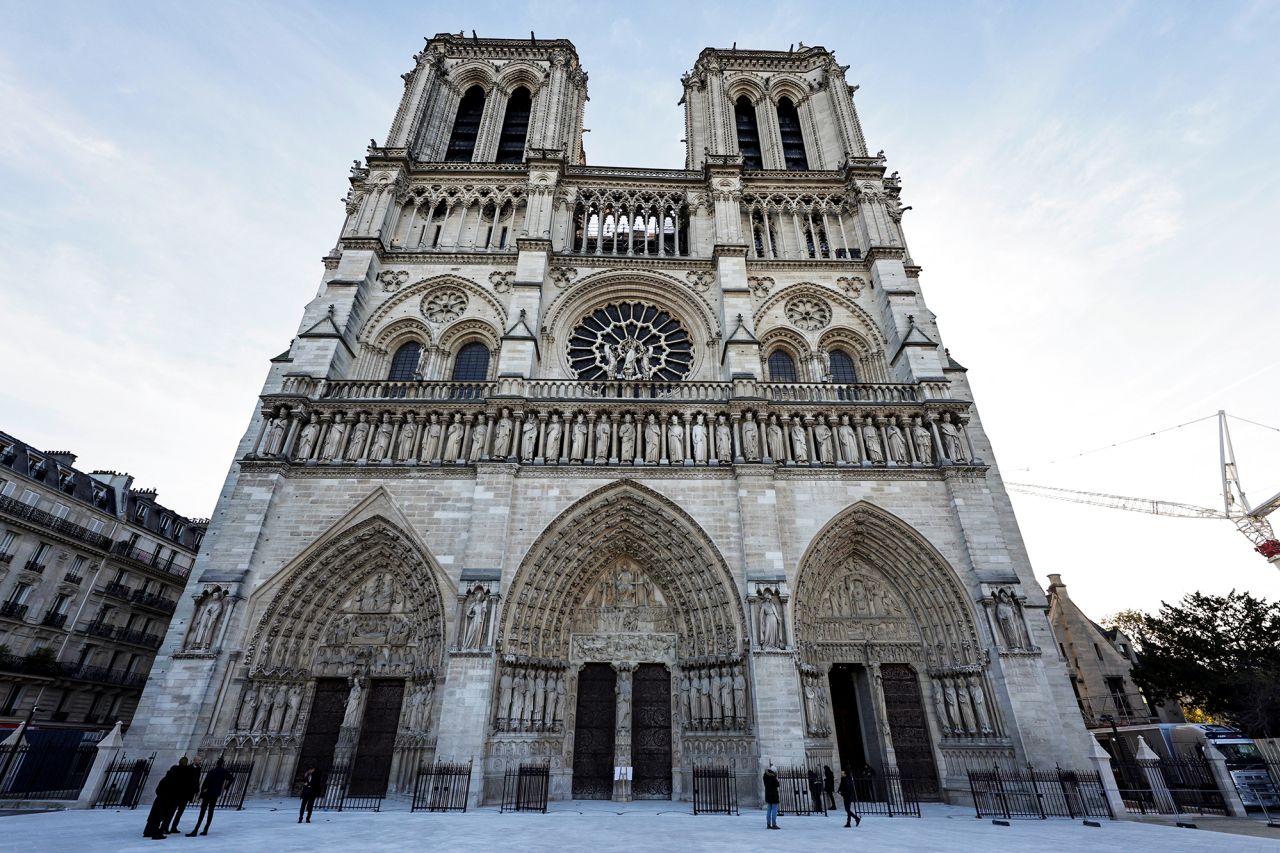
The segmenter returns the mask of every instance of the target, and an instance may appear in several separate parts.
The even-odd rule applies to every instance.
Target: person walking
[[[304,773],[301,791],[301,801],[298,822],[302,824],[305,813],[306,822],[310,824],[315,800],[319,795],[321,786],[314,767],[311,767]]]
[[[180,832],[179,823],[188,804],[196,798],[200,788],[200,768],[198,760],[189,761],[185,756],[179,759],[178,767],[181,771],[180,784],[175,792],[176,796],[173,814],[167,832],[171,834]]]
[[[861,817],[853,811],[852,804],[854,797],[854,783],[849,769],[843,769],[839,787],[839,791],[847,815],[845,827],[849,829],[851,820],[855,826],[860,825]]]
[[[224,761],[221,757],[216,760],[215,767],[206,774],[203,784],[200,789],[200,808],[195,827],[191,832],[187,833],[187,837],[193,837],[198,834],[207,835],[218,800],[226,786],[233,776],[224,766]],[[200,822],[205,819],[204,829],[200,831]]]
[[[836,806],[834,798],[835,786],[835,780],[832,768],[828,765],[824,765],[824,787],[829,809],[834,810]]]
[[[168,771],[158,784],[156,790],[156,797],[149,812],[143,836],[156,840],[164,840],[167,836],[167,828],[181,793],[185,765],[174,764]]]
[[[776,766],[771,763],[763,775],[763,782],[765,794],[767,829],[779,829],[777,822],[780,800],[779,793],[780,783]]]

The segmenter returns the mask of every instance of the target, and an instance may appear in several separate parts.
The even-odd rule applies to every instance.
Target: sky
[[[1280,491],[1280,421],[1277,274],[1272,258],[1280,228],[1280,2],[867,3],[484,3],[0,2],[0,428],[46,450],[72,450],[82,468],[127,470],[179,513],[208,517],[273,355],[287,348],[341,225],[349,164],[387,131],[415,53],[432,33],[476,30],[483,37],[569,37],[589,74],[586,149],[591,164],[681,168],[684,160],[680,77],[706,45],[777,49],[820,43],[846,65],[869,146],[902,175],[906,233],[928,304],[955,359],[965,365],[1005,479],[1221,508],[1217,426],[1212,418],[1117,447],[1109,445],[1225,411],[1266,426],[1231,423],[1241,475],[1254,502]],[[1061,572],[1073,596],[1095,619],[1131,607],[1152,610],[1193,590],[1280,598],[1280,576],[1227,521],[1164,518],[1014,495],[1014,505],[1038,578]]]

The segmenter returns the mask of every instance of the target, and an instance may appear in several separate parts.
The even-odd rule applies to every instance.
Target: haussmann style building
[[[1020,763],[1082,767],[1091,749],[1005,489],[961,366],[948,356],[902,232],[899,180],[866,144],[844,68],[828,50],[704,50],[680,82],[688,152],[684,170],[586,165],[582,142],[588,78],[568,40],[480,39],[438,34],[417,54],[387,136],[352,167],[343,228],[293,340],[274,360],[126,744],[170,760],[183,753],[255,755],[251,792],[285,793],[305,767],[348,763],[351,790],[405,792],[424,761],[475,761],[472,800],[493,801],[511,764],[548,763],[552,798],[688,798],[695,763],[733,762],[745,803],[759,798],[763,764],[896,768],[929,797],[964,798],[967,768]]]

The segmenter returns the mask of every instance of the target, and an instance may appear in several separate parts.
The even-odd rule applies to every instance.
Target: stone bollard
[[[105,781],[110,767],[123,750],[122,723],[118,720],[112,730],[98,743],[94,761],[82,787],[80,794],[75,803],[74,808],[92,808]]]
[[[1120,793],[1111,765],[1110,756],[1097,739],[1090,736],[1093,743],[1092,754],[1091,758],[1102,784],[1104,794],[1112,813],[1113,818],[1120,819],[1127,816],[1127,808]]]
[[[1143,736],[1139,735],[1136,760],[1143,772],[1153,796],[1153,800],[1159,813],[1168,814],[1176,814],[1179,810],[1168,788],[1159,766],[1160,758],[1150,747]]]
[[[1212,742],[1208,742],[1203,751],[1204,757],[1209,765],[1214,781],[1223,798],[1228,816],[1235,817],[1247,817],[1247,811],[1226,765],[1225,757]]]

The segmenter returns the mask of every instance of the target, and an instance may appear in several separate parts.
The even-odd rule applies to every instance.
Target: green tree
[[[1175,606],[1164,601],[1157,615],[1142,614],[1136,623],[1128,612],[1115,620],[1134,639],[1139,656],[1131,677],[1153,701],[1179,700],[1214,718],[1224,720],[1251,736],[1262,737],[1280,733],[1280,602],[1269,602],[1234,590],[1225,597],[1190,593]]]

